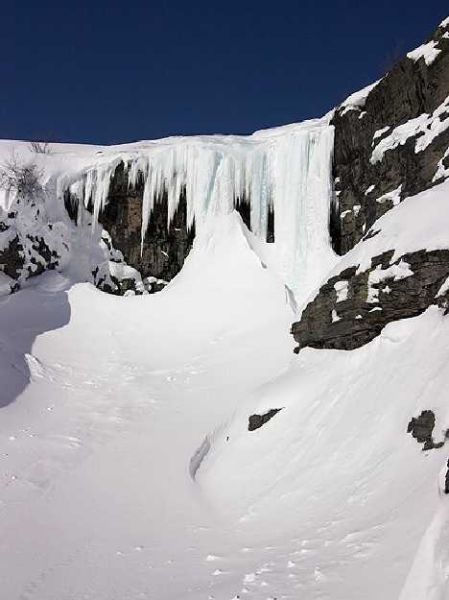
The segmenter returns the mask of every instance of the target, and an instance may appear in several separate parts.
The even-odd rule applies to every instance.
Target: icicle
[[[331,264],[334,257],[329,243],[328,223],[332,191],[331,178],[331,163],[333,143],[333,128],[323,119],[256,133],[249,137],[229,136],[211,136],[169,139],[140,144],[107,160],[107,154],[102,157],[100,163],[85,170],[80,178],[82,185],[76,192],[81,194],[86,208],[91,201],[93,208],[93,223],[96,224],[106,204],[112,177],[118,164],[124,162],[129,188],[135,189],[139,181],[143,181],[141,252],[155,204],[167,194],[167,228],[169,228],[178,208],[181,197],[185,193],[188,229],[194,224],[199,232],[209,216],[232,212],[237,198],[250,203],[250,219],[252,232],[265,241],[267,237],[269,212],[274,213],[275,250],[282,275],[289,286],[302,294],[308,292],[316,281],[317,263]]]

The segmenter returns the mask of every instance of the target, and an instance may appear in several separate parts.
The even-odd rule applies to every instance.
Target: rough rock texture
[[[359,273],[356,266],[346,269],[328,280],[320,289],[316,296],[303,311],[300,321],[292,325],[292,332],[298,344],[295,353],[307,346],[317,348],[330,348],[350,350],[362,346],[377,336],[388,323],[401,319],[417,316],[423,312],[432,304],[438,304],[448,311],[449,293],[437,295],[449,275],[449,250],[421,251],[406,254],[391,263],[394,251],[392,250],[372,258],[370,268]]]
[[[24,258],[23,247],[19,240],[19,237],[16,235],[3,250],[0,250],[0,269],[9,277],[13,279],[18,279],[20,276],[24,268],[25,259]]]
[[[152,291],[158,291],[180,271],[191,248],[195,234],[195,227],[187,228],[187,209],[185,196],[183,192],[177,209],[169,225],[168,220],[168,199],[166,193],[156,199],[142,249],[141,244],[143,181],[138,181],[135,189],[128,186],[128,176],[122,161],[117,167],[112,178],[106,205],[100,217],[101,224],[109,234],[112,247],[120,251],[124,261],[139,272],[142,278],[151,277],[153,282]],[[78,210],[77,202],[66,194],[65,205],[69,216],[76,221]],[[125,284],[117,287],[113,293],[122,293],[127,289]],[[105,291],[111,291],[107,286],[99,285]],[[92,206],[87,207],[92,211]]]
[[[265,413],[261,415],[255,414],[249,417],[248,427],[248,431],[253,431],[261,427],[275,416],[276,414],[282,410],[282,407],[277,409],[272,409]]]
[[[418,443],[423,444],[423,451],[441,448],[444,444],[444,440],[436,443],[433,438],[433,433],[435,426],[435,415],[433,411],[424,409],[418,417],[413,417],[409,423],[407,429],[407,433],[409,433],[416,439]]]
[[[440,51],[432,63],[428,65],[423,57],[416,61],[408,57],[400,61],[371,91],[362,105],[347,106],[343,105],[336,110],[332,122],[335,127],[334,169],[336,201],[331,214],[331,235],[334,248],[338,254],[343,254],[352,248],[377,219],[400,200],[430,187],[449,174],[449,110],[444,110],[425,126],[428,131],[444,122],[447,127],[423,150],[416,152],[415,145],[425,133],[421,130],[410,135],[403,144],[386,151],[382,159],[377,162],[372,161],[373,149],[397,127],[425,114],[430,115],[449,98],[449,34],[449,23],[444,27],[440,26],[431,39],[435,41],[435,48]]]
[[[187,222],[187,204],[184,190],[182,190],[178,207],[170,223],[168,221],[168,200],[167,192],[156,198],[142,248],[141,246],[142,206],[144,187],[142,177],[134,188],[129,186],[128,176],[124,163],[120,162],[116,168],[110,186],[106,205],[99,219],[110,238],[110,246],[121,253],[121,260],[138,271],[142,279],[151,278],[151,285],[146,287],[147,291],[153,292],[158,291],[180,271],[191,248],[195,235],[195,225],[189,228]],[[140,293],[131,280],[117,280],[113,275],[108,279],[107,274],[98,269],[93,274],[95,284],[103,290],[115,294],[122,294],[130,290]],[[246,198],[237,198],[236,209],[249,229],[251,229],[251,204]],[[80,208],[78,200],[66,192],[65,199],[65,207],[70,218],[76,222]],[[267,242],[274,242],[274,213],[271,208],[268,215]],[[88,211],[93,212],[93,206],[88,203]]]

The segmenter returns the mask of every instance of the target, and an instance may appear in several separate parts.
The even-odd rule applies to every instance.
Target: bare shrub
[[[44,191],[43,186],[43,171],[33,162],[29,162],[25,163],[20,161],[14,153],[10,158],[0,166],[0,189],[5,190],[8,195],[12,195],[19,199],[29,199],[42,195]]]
[[[34,141],[30,142],[29,146],[32,151],[37,154],[50,154],[51,152],[51,148],[49,142],[41,142]]]

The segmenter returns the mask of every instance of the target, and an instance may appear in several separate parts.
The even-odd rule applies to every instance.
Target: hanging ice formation
[[[141,243],[142,247],[155,203],[166,193],[168,200],[168,227],[176,211],[181,194],[184,189],[187,206],[187,223],[189,227],[194,223],[198,234],[209,216],[231,212],[239,200],[250,204],[250,220],[252,232],[265,241],[267,236],[269,210],[274,211],[274,232],[276,261],[282,276],[288,285],[303,297],[312,289],[325,268],[331,267],[334,256],[330,247],[328,226],[331,197],[331,163],[333,144],[333,129],[325,118],[254,133],[250,136],[204,136],[171,138],[106,149],[95,164],[85,169],[80,175],[59,182],[59,194],[67,190],[86,205],[93,204],[93,219],[97,222],[107,202],[111,180],[119,163],[125,164],[129,188],[135,187],[140,177],[144,181],[142,208]]]

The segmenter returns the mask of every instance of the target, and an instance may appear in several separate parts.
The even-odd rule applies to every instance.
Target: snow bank
[[[212,446],[196,475],[196,480],[211,502],[226,516],[250,530],[263,522],[265,530],[274,527],[279,538],[294,530],[298,543],[296,555],[302,566],[305,597],[317,597],[378,599],[399,597],[418,546],[440,502],[437,487],[440,469],[447,463],[447,450],[424,452],[406,431],[410,418],[427,408],[435,412],[439,435],[449,424],[446,395],[449,378],[447,367],[449,322],[437,308],[433,307],[420,317],[388,325],[379,338],[362,348],[349,352],[305,349],[288,372],[256,392],[239,411]],[[422,591],[403,595],[404,599],[444,598],[442,583],[447,572],[447,524],[441,531],[439,522],[432,526],[431,545],[437,540],[438,550],[431,553],[422,568],[435,572],[441,595],[429,596]],[[255,432],[248,431],[248,417],[277,407],[284,407],[275,417]],[[317,566],[322,574],[318,581],[309,576]],[[417,581],[414,573],[410,589]],[[417,557],[418,570],[422,554]]]

